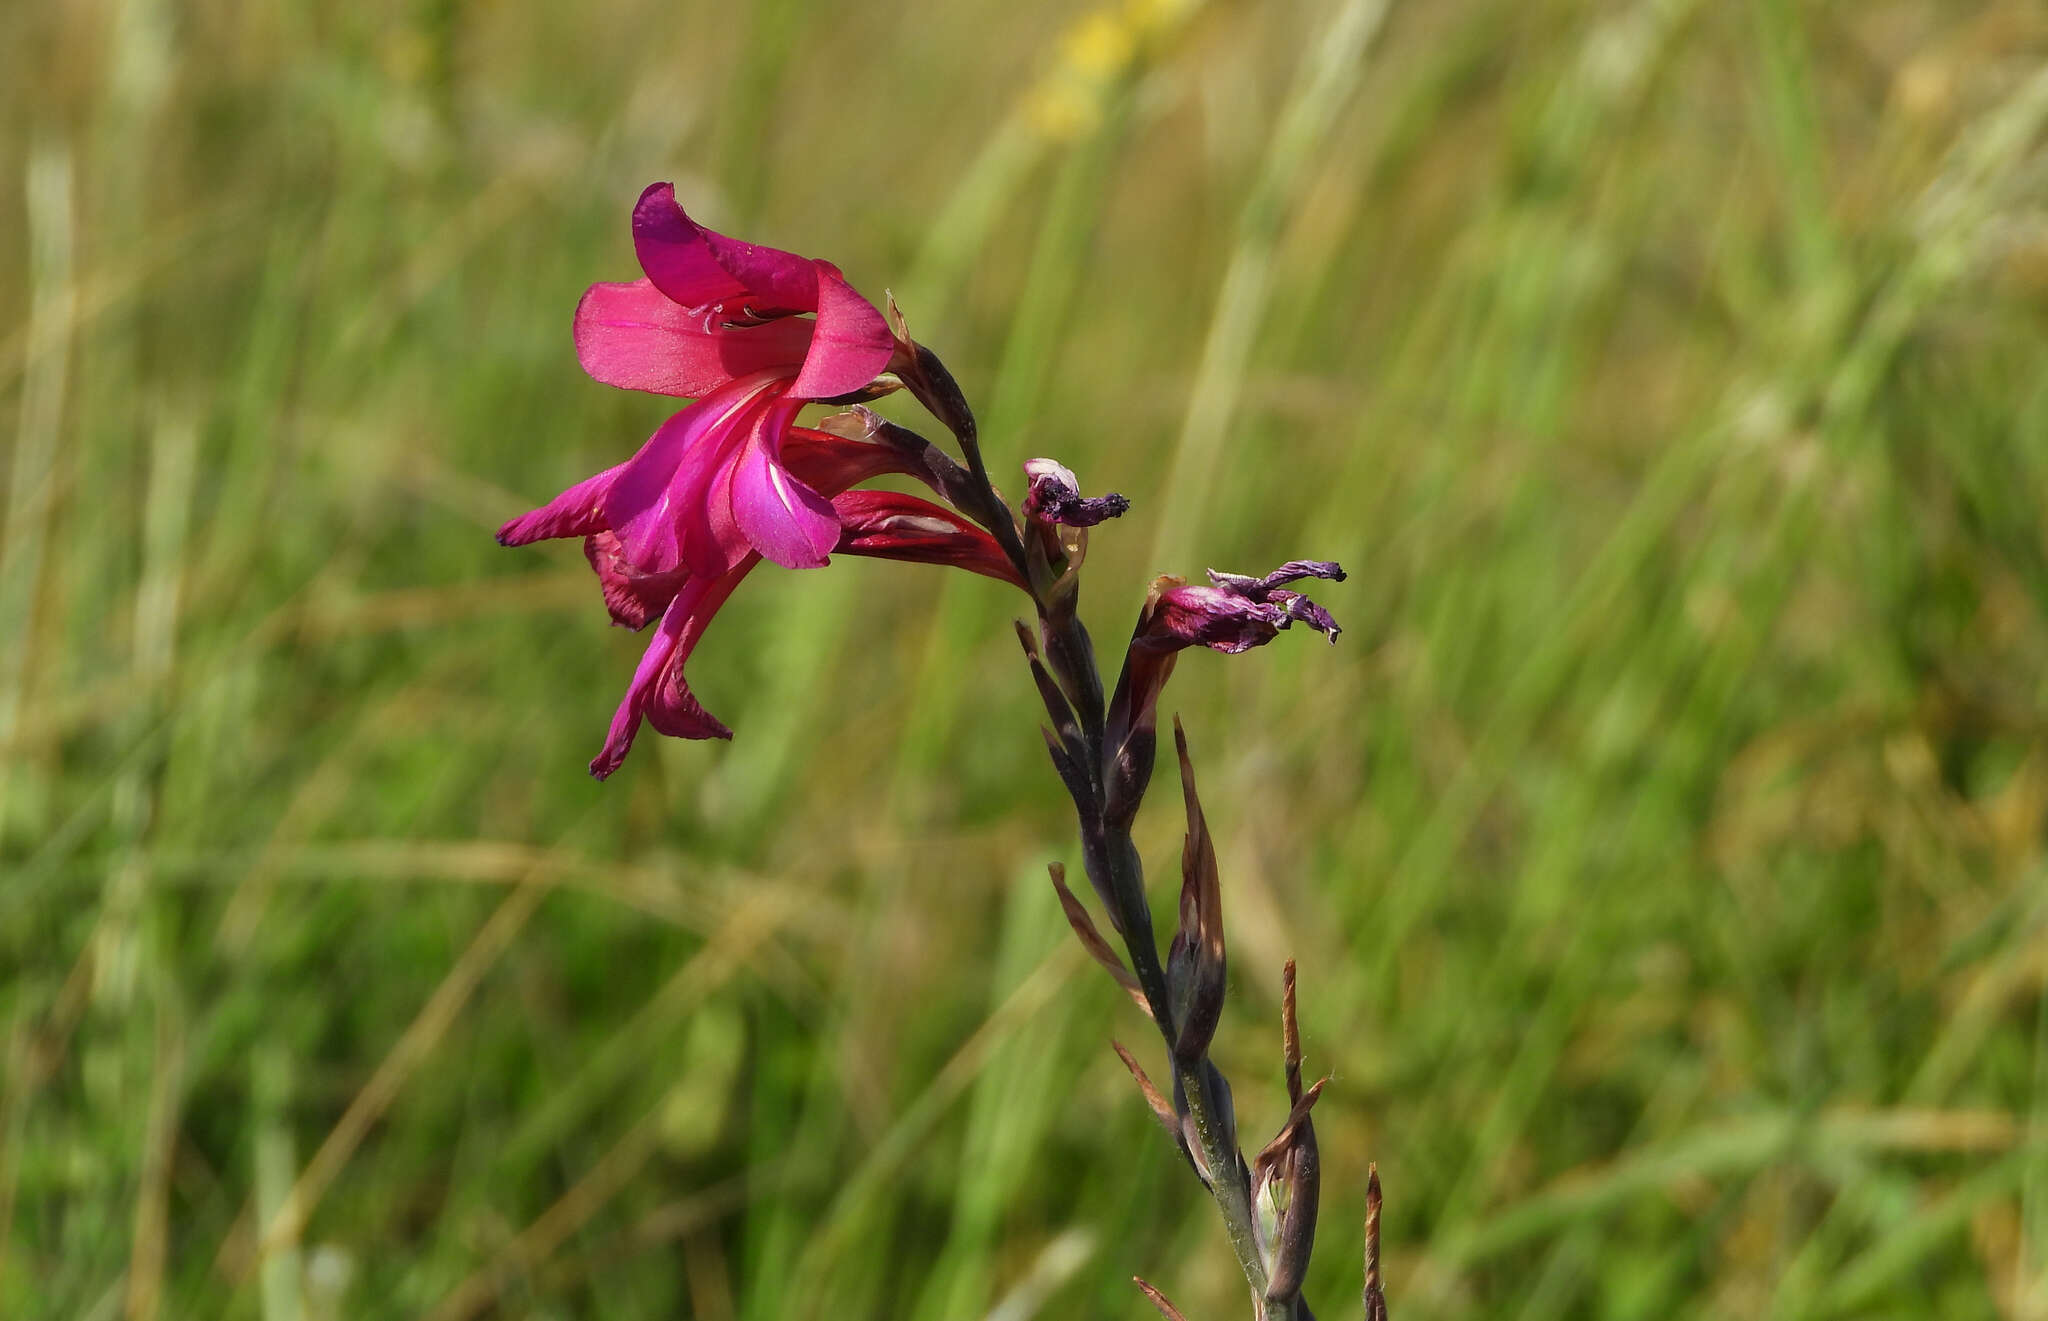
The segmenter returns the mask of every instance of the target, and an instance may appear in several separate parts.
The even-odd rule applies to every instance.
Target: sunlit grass
[[[873,296],[890,286],[978,403],[999,483],[1047,452],[1135,507],[1093,538],[1083,605],[1103,646],[1121,638],[1152,574],[1341,558],[1343,641],[1184,661],[1170,693],[1197,744],[1223,868],[1235,993],[1218,1041],[1251,1142],[1279,1123],[1278,968],[1298,958],[1308,1067],[1326,1072],[1322,1243],[1306,1293],[1326,1317],[1355,1307],[1366,1162],[1380,1164],[1397,1317],[2048,1316],[2048,721],[2048,326],[2048,23],[2033,5],[1346,0],[1027,6],[232,6],[133,0],[0,17],[0,732],[0,1316],[1144,1316],[1140,1272],[1198,1317],[1244,1312],[1220,1231],[1106,1047],[1143,1026],[1070,945],[1042,867],[1072,847],[998,586],[908,565],[755,574],[691,663],[703,700],[739,732],[730,747],[648,740],[608,785],[583,775],[639,648],[609,627],[574,548],[500,551],[494,525],[633,447],[664,414],[577,371],[566,327],[584,285],[632,273],[626,209],[658,177],[715,224],[836,261]],[[1162,891],[1180,826],[1164,808],[1139,826]]]

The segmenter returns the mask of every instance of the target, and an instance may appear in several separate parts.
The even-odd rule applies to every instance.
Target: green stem
[[[1259,1255],[1248,1189],[1239,1152],[1201,1084],[1207,1054],[1186,1069],[1174,1056],[1176,1038],[1167,979],[1159,958],[1139,855],[1127,829],[1112,828],[1105,818],[1103,684],[1088,635],[1071,609],[1051,612],[1035,590],[1031,590],[1050,648],[1060,651],[1084,691],[1068,694],[1079,703],[1091,800],[1077,803],[1083,822],[1084,850],[1090,868],[1103,868],[1115,921],[1181,1084],[1175,1090],[1185,1099],[1210,1180],[1209,1189],[1252,1295],[1259,1321],[1292,1321],[1301,1314],[1297,1298],[1275,1304],[1264,1298],[1269,1278]],[[949,421],[983,504],[978,520],[992,533],[1028,584],[1028,564],[1014,518],[990,481],[978,441],[978,430],[961,400],[961,418]]]
[[[1264,1317],[1267,1272],[1258,1253],[1248,1189],[1240,1174],[1241,1159],[1219,1115],[1213,1114],[1201,1082],[1206,1055],[1189,1069],[1172,1062],[1181,1082],[1177,1092],[1185,1098],[1210,1179],[1209,1190],[1224,1221],[1227,1236]],[[1128,834],[1119,832],[1105,839],[1111,891],[1124,911],[1122,927],[1126,948],[1172,1060],[1176,1036],[1166,978],[1157,954],[1138,853]]]

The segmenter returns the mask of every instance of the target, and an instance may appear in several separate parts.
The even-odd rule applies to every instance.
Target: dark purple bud
[[[1157,700],[1177,661],[1177,651],[1141,647],[1134,639],[1107,712],[1105,728],[1103,779],[1107,798],[1105,818],[1112,827],[1127,828],[1133,820],[1149,784],[1155,761]]]
[[[958,384],[939,358],[927,348],[915,342],[908,331],[907,322],[891,294],[888,299],[885,318],[896,347],[888,368],[933,416],[965,443],[971,443],[977,432],[975,419]]]
[[[1050,757],[1063,784],[1078,804],[1092,799],[1092,789],[1084,768],[1075,758],[1066,740],[1047,727],[1040,727]],[[1112,906],[1110,910],[1113,924],[1117,915]],[[1095,883],[1095,873],[1090,870],[1091,885]]]
[[[1241,1188],[1248,1188],[1248,1172],[1237,1144],[1237,1130],[1231,1090],[1228,1081],[1211,1061],[1203,1059],[1196,1070],[1206,1110],[1221,1130],[1221,1146],[1233,1163],[1233,1168],[1222,1172],[1224,1176],[1236,1179]],[[1209,1167],[1194,1118],[1188,1106],[1186,1092],[1189,1076],[1186,1070],[1175,1067],[1174,1109],[1179,1121],[1182,1143],[1204,1184],[1214,1189],[1216,1174]]]
[[[1025,654],[1044,707],[1058,734],[1069,759],[1079,758],[1085,748],[1078,719],[1070,701],[1051,675],[1044,664],[1030,626],[1021,620],[1013,621],[1016,635]],[[1084,799],[1092,799],[1092,794],[1087,794]]]
[[[1319,1151],[1310,1114],[1326,1083],[1324,1078],[1299,1095],[1283,1127],[1252,1161],[1253,1208],[1259,1246],[1269,1274],[1267,1299],[1281,1302],[1299,1291],[1313,1246],[1319,1199]]]
[[[1093,498],[1081,496],[1077,476],[1069,469],[1051,458],[1035,458],[1023,464],[1029,486],[1023,509],[1025,518],[1073,527],[1091,527],[1127,512],[1131,503],[1117,492]]]
[[[1291,1119],[1274,1144],[1286,1144],[1275,1156],[1271,1145],[1255,1160],[1253,1205],[1259,1210],[1254,1218],[1261,1228],[1272,1223],[1271,1237],[1261,1243],[1268,1273],[1267,1300],[1280,1303],[1292,1299],[1301,1289],[1313,1247],[1318,1212],[1320,1175],[1319,1151],[1312,1123],[1304,1113],[1321,1091],[1320,1081],[1305,1097],[1299,1120]]]
[[[1217,858],[1198,797],[1184,733],[1176,719],[1175,730],[1187,818],[1178,929],[1170,945],[1166,971],[1177,1033],[1173,1044],[1175,1057],[1184,1067],[1192,1067],[1204,1057],[1219,1021],[1225,992],[1226,964]]]
[[[1301,1074],[1301,1054],[1296,1002],[1296,966],[1294,960],[1288,959],[1283,968],[1282,1033],[1284,1075],[1291,1106],[1302,1100]]]

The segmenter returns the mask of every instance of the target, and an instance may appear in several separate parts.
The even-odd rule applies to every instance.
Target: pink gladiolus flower
[[[839,523],[824,495],[790,471],[782,450],[801,405],[861,391],[887,369],[897,347],[885,321],[831,263],[727,238],[693,223],[676,202],[671,185],[660,182],[643,191],[631,220],[636,251],[646,279],[592,285],[576,311],[575,338],[580,362],[594,379],[623,388],[696,398],[697,402],[668,420],[605,486],[605,516],[623,561],[642,575],[666,575],[686,566],[697,578],[716,578],[755,553],[792,569],[821,566],[839,538]]]
[[[662,424],[632,458],[569,488],[553,501],[504,525],[498,539],[506,546],[559,537],[581,536],[614,621],[635,630],[659,621],[591,773],[603,779],[622,762],[643,720],[662,733],[691,738],[730,738],[730,731],[697,702],[683,677],[683,665],[714,614],[744,577],[763,557],[794,569],[821,566],[842,539],[841,519],[830,499],[875,474],[912,471],[901,453],[885,444],[839,437],[793,425],[804,404],[861,392],[889,367],[897,345],[883,317],[829,263],[731,239],[695,224],[677,204],[671,184],[645,189],[631,218],[635,248],[645,279],[591,286],[575,312],[577,357],[590,375],[606,384],[696,400]]]

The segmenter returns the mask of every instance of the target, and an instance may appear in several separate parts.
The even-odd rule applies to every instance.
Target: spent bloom
[[[1325,609],[1285,585],[1309,578],[1342,581],[1346,574],[1336,562],[1293,560],[1261,578],[1209,570],[1210,585],[1193,585],[1174,575],[1157,578],[1140,613],[1108,713],[1104,755],[1110,819],[1127,824],[1149,782],[1156,731],[1158,699],[1183,649],[1199,646],[1234,655],[1265,644],[1298,621],[1334,639],[1341,630]]]
[[[1301,593],[1286,589],[1283,585],[1309,577],[1342,581],[1346,575],[1335,562],[1291,561],[1261,578],[1209,570],[1210,586],[1192,586],[1174,577],[1161,577],[1155,584],[1133,645],[1168,653],[1196,644],[1233,655],[1264,644],[1297,621],[1325,634],[1333,643],[1340,630],[1328,612]]]

